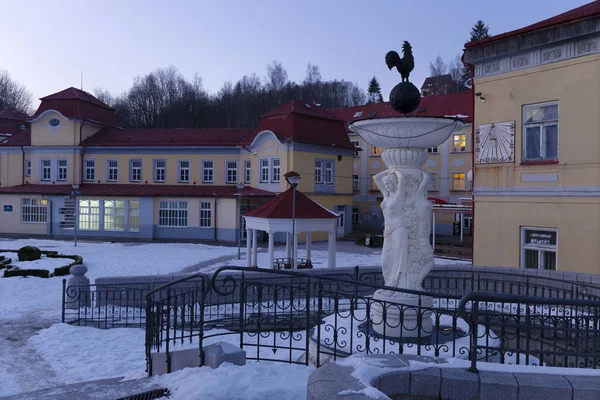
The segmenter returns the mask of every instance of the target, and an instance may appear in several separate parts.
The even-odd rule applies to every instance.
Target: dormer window
[[[51,118],[48,123],[51,127],[55,128],[59,126],[61,122],[60,119],[56,118]]]
[[[21,131],[25,131],[26,130],[26,126],[24,125],[20,125],[20,129]]]

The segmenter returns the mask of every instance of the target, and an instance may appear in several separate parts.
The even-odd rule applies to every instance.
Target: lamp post
[[[285,178],[292,188],[293,192],[292,199],[292,239],[291,254],[292,268],[296,269],[296,261],[295,246],[296,242],[295,237],[295,213],[296,193],[296,189],[302,177],[297,173],[293,171],[284,174]]]
[[[236,186],[238,190],[238,207],[239,215],[238,226],[239,226],[237,238],[238,252],[238,260],[242,259],[241,258],[241,231],[242,227],[241,204],[242,204],[241,200],[242,192],[244,187],[244,183],[238,183]]]
[[[81,192],[79,190],[79,185],[75,183],[72,187],[71,197],[73,198],[74,202],[74,219],[75,217],[74,226],[74,247],[77,247],[77,241],[78,219],[78,208],[77,196],[81,196]]]

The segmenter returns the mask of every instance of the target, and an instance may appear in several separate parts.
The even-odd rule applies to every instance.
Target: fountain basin
[[[404,148],[425,149],[439,145],[446,141],[452,133],[464,127],[464,122],[457,118],[439,117],[391,117],[387,118],[377,118],[354,121],[349,126],[367,142],[374,146],[385,148]]]

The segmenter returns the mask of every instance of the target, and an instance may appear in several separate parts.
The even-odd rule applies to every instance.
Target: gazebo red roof
[[[292,215],[293,195],[293,191],[291,188],[272,199],[264,203],[258,207],[243,214],[246,217],[255,217],[273,219],[290,219],[294,216]],[[338,215],[330,211],[301,192],[296,190],[296,196],[295,219],[327,219],[338,218]]]

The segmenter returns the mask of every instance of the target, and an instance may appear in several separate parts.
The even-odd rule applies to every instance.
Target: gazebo
[[[291,188],[256,208],[243,214],[246,223],[247,237],[247,251],[246,258],[248,267],[257,266],[257,245],[258,231],[268,232],[268,243],[269,265],[271,269],[274,264],[274,245],[276,233],[286,233],[286,257],[290,260],[291,268],[296,269],[298,257],[298,233],[306,233],[306,259],[311,260],[311,232],[328,232],[328,268],[335,268],[336,227],[339,216],[292,187]]]

